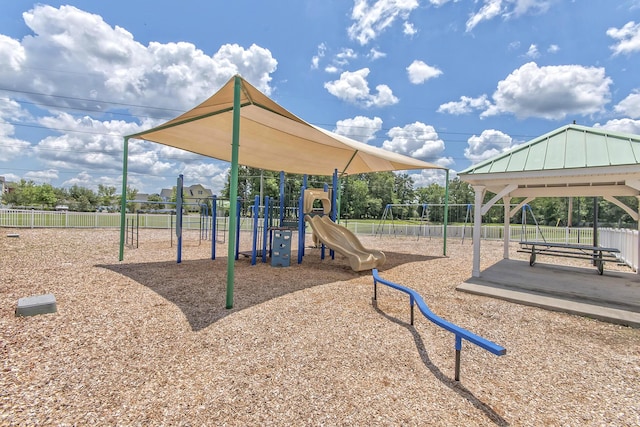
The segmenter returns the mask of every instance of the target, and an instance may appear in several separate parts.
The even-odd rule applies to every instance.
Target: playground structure
[[[365,248],[357,237],[347,228],[335,223],[330,217],[332,210],[332,204],[330,200],[328,191],[316,189],[305,189],[303,193],[303,207],[304,221],[308,222],[313,230],[314,242],[318,241],[332,250],[341,254],[348,259],[350,267],[355,271],[371,270],[384,264],[386,257],[382,251]],[[320,200],[322,207],[318,210],[313,207],[315,200]]]
[[[265,264],[268,257],[274,257],[274,232],[279,239],[284,234],[283,241],[277,240],[278,251],[275,255],[286,259],[290,256],[291,236],[292,231],[298,231],[298,264],[302,263],[305,251],[306,223],[311,226],[314,246],[321,246],[321,259],[325,259],[325,247],[329,249],[333,260],[336,251],[346,257],[351,268],[355,271],[369,270],[383,265],[386,259],[382,251],[365,248],[353,232],[335,222],[337,214],[337,192],[329,189],[326,183],[323,189],[306,189],[307,177],[303,176],[303,182],[298,200],[298,206],[286,206],[285,189],[285,174],[280,172],[280,200],[274,199],[267,196],[263,200],[256,195],[251,205],[245,199],[237,199],[236,207],[235,229],[228,232],[234,233],[234,254],[237,261],[243,255],[251,258],[251,265],[255,265],[259,258]],[[211,238],[211,259],[215,261],[218,230],[217,212],[220,204],[225,201],[214,195],[211,201],[211,217],[209,217],[208,204],[202,204],[200,223],[200,238]],[[183,178],[180,174],[177,185],[175,232],[177,239],[177,263],[181,263],[182,245],[183,204],[181,194]],[[239,238],[243,228],[243,221],[251,221],[251,250],[241,250]],[[289,266],[289,261],[283,263],[279,260],[271,263],[275,266]],[[337,188],[337,170],[333,177],[333,188]],[[321,204],[321,208],[313,208],[316,201]],[[290,196],[288,204],[293,203]]]
[[[377,300],[377,284],[379,283],[408,294],[410,297],[410,324],[414,326],[414,305],[417,305],[421,313],[430,321],[455,335],[455,381],[460,381],[460,373],[462,342],[462,338],[498,356],[506,355],[506,349],[499,345],[483,338],[441,318],[430,310],[420,295],[414,290],[381,278],[378,273],[378,269],[373,269],[372,272],[374,289],[373,296],[374,304]]]

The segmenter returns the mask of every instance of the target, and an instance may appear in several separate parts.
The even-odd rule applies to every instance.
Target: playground
[[[374,303],[371,271],[355,272],[342,254],[321,259],[320,250],[307,244],[304,262],[283,268],[241,257],[236,263],[235,306],[225,310],[226,256],[210,259],[211,245],[202,244],[192,235],[185,236],[180,264],[166,230],[143,230],[138,249],[127,248],[124,262],[115,260],[119,239],[117,230],[31,229],[2,229],[0,269],[0,349],[2,356],[0,424],[162,425],[636,425],[640,420],[638,371],[640,335],[636,329],[456,291],[456,286],[468,279],[473,246],[453,239],[444,258],[441,239],[360,236],[363,246],[383,249],[387,260],[378,273],[383,278],[416,290],[435,314],[509,349],[501,358],[463,340],[461,381],[454,381],[454,336],[418,315],[411,326],[408,295],[380,285]],[[57,313],[26,317],[14,316],[17,298],[53,292],[57,301]],[[483,241],[483,270],[502,260],[502,242]],[[557,259],[567,265],[584,266],[584,260]],[[241,247],[251,247],[249,232],[241,235]],[[224,254],[225,244],[219,243],[219,254]],[[528,254],[515,255],[526,262]]]

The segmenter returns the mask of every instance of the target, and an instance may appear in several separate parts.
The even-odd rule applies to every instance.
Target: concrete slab
[[[527,261],[511,260],[503,260],[481,272],[481,278],[471,278],[457,287],[459,291],[498,298],[518,303],[540,307],[547,309],[581,315],[627,326],[640,327],[640,274],[604,270],[604,275],[598,275],[596,268],[584,268],[538,263],[532,268]]]
[[[17,307],[15,311],[16,316],[31,316],[40,314],[55,313],[57,310],[56,300],[54,294],[45,294],[43,295],[19,298]]]

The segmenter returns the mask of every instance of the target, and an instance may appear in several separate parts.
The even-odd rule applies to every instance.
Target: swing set
[[[375,235],[393,235],[394,237],[400,235],[415,236],[418,241],[422,237],[443,236],[442,232],[443,224],[436,221],[440,218],[444,218],[444,214],[439,216],[435,209],[447,209],[447,205],[443,204],[413,203],[407,204],[388,204],[386,205],[381,218],[376,228]],[[464,209],[464,219],[460,234],[463,244],[467,228],[472,226],[472,216],[473,204],[448,204],[449,210],[453,208]],[[452,222],[457,222],[461,219],[461,215],[454,216],[450,215],[449,217]],[[402,219],[406,212],[417,214],[408,219]],[[449,225],[451,232],[455,235],[455,228]],[[402,221],[402,223],[397,223],[397,221]]]

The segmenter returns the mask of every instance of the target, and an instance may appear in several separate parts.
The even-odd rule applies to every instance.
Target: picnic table
[[[596,267],[599,274],[602,275],[604,270],[604,263],[607,261],[619,261],[618,257],[619,249],[588,245],[557,243],[553,243],[541,241],[521,241],[519,252],[530,253],[530,258],[529,263],[531,267],[535,264],[537,255],[543,255],[591,260]]]

